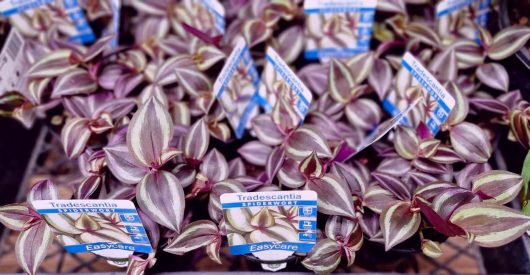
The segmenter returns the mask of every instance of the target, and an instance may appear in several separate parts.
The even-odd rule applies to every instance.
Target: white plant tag
[[[457,20],[462,20],[458,18],[458,12],[464,11],[466,9],[470,9],[470,14],[474,15],[475,22],[482,27],[486,27],[492,1],[490,0],[442,0],[436,6],[436,17],[442,19],[439,23],[443,25],[451,24],[450,21]],[[480,36],[473,26],[464,26],[458,30],[461,34],[471,39],[476,40],[480,45]]]
[[[5,42],[1,53],[0,54],[0,71],[2,72],[0,75],[0,95],[13,90],[20,90],[22,80],[24,73],[28,70],[30,65],[25,59],[23,50],[26,43],[21,34],[14,28],[12,28]]]
[[[238,37],[235,42],[235,46],[222,69],[213,87],[213,92],[216,96],[224,110],[231,125],[238,139],[242,137],[246,128],[250,128],[250,120],[257,115],[259,111],[259,103],[263,104],[264,100],[259,96],[260,80],[254,62],[250,54],[248,46],[242,37]]]
[[[376,5],[378,0],[304,0],[304,11],[306,15],[306,48],[304,54],[306,59],[315,59],[333,57],[339,58],[352,56],[369,50]]]
[[[401,62],[404,67],[423,88],[422,90],[427,91],[428,95],[425,95],[425,98],[434,100],[434,107],[429,109],[428,117],[425,123],[433,135],[436,135],[439,130],[439,128],[447,119],[455,104],[455,100],[430,72],[411,54],[406,52]]]
[[[91,252],[106,259],[113,264],[122,265],[127,263],[130,255],[134,252],[147,253],[153,252],[145,229],[135,207],[131,201],[125,200],[38,200],[32,202],[33,206],[46,222],[57,234],[57,238],[69,253],[76,253]]]
[[[231,254],[236,255],[251,254],[264,261],[283,261],[295,252],[306,253],[312,249],[316,241],[317,199],[317,194],[313,191],[271,191],[265,192],[231,193],[223,194],[220,198],[225,218],[228,241]],[[275,269],[271,266],[266,268]]]
[[[16,1],[5,0],[0,2],[0,13],[5,17],[12,16],[24,12],[28,13],[31,17],[33,10],[37,8],[48,9],[47,5],[53,5],[56,9],[60,9],[62,13],[66,17],[66,21],[70,23],[72,28],[67,28],[68,26],[63,26],[63,29],[68,29],[69,33],[67,34],[70,41],[73,41],[81,43],[89,43],[95,41],[95,36],[87,20],[83,11],[79,5],[78,0],[17,0]],[[55,11],[54,15],[57,14]]]
[[[266,54],[267,63],[262,74],[262,83],[263,87],[260,90],[260,96],[265,99],[263,107],[268,112],[272,111],[272,109],[281,99],[288,103],[289,110],[285,110],[286,113],[295,113],[297,118],[290,118],[297,121],[293,124],[298,124],[302,122],[308,111],[312,99],[312,95],[310,91],[277,53],[272,47],[268,47]]]

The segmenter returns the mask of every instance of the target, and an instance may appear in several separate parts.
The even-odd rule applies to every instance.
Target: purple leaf
[[[326,274],[330,273],[335,270],[341,261],[342,249],[341,245],[335,241],[330,239],[323,239],[317,242],[317,243],[308,254],[306,258],[301,262],[306,268],[315,272],[319,274]]]
[[[27,274],[36,274],[39,266],[47,255],[49,245],[53,242],[53,235],[51,228],[43,221],[42,221],[35,224],[28,229],[21,232],[17,239],[15,246],[15,251],[18,263]]]
[[[498,204],[505,204],[513,200],[519,193],[523,186],[523,180],[522,176],[511,172],[499,170],[492,170],[480,174],[472,179],[472,191],[474,192],[486,202]]]
[[[316,152],[318,156],[322,158],[331,157],[332,153],[323,137],[319,134],[317,130],[310,128],[306,126],[302,126],[292,133],[287,141],[287,151],[287,156],[296,160],[301,160],[314,151]]]
[[[258,139],[265,144],[273,146],[279,145],[284,139],[284,135],[277,126],[272,120],[271,115],[263,114],[256,117],[252,120],[252,128],[255,132]]]
[[[484,163],[490,158],[492,151],[492,146],[484,130],[474,124],[466,122],[464,122],[453,127],[450,132],[451,144],[459,156],[463,159],[469,162]]]
[[[34,184],[30,190],[27,196],[27,202],[30,203],[37,200],[55,200],[59,199],[59,192],[55,184],[50,180],[41,180]]]
[[[61,141],[63,145],[67,157],[72,158],[76,158],[83,153],[91,133],[89,126],[89,120],[84,118],[70,118],[66,123],[61,132]]]
[[[200,119],[193,124],[184,139],[183,151],[185,158],[197,161],[202,159],[206,153],[209,145],[210,137],[207,126],[204,120]]]
[[[175,176],[168,172],[160,170],[146,175],[137,186],[137,200],[140,207],[144,213],[157,223],[178,233],[180,231],[184,213],[185,203],[185,199],[183,190],[178,180]]]
[[[250,141],[245,144],[238,149],[238,153],[247,161],[252,164],[259,166],[266,166],[267,157],[272,153],[272,148],[258,141]]]
[[[398,178],[383,173],[373,172],[372,175],[373,177],[379,184],[382,187],[386,190],[390,191],[393,195],[402,200],[411,200],[411,191],[407,185],[403,183],[403,181]]]
[[[218,182],[224,180],[228,177],[229,169],[228,164],[224,156],[215,149],[212,149],[205,157],[200,167],[200,171],[212,182]]]
[[[389,90],[392,83],[393,75],[391,67],[387,61],[383,59],[375,59],[373,65],[371,74],[368,75],[368,82],[371,86],[376,92],[381,100],[385,98],[387,91]]]
[[[0,206],[0,222],[6,227],[12,230],[18,231],[22,231],[27,229],[31,227],[35,219],[35,217],[31,212],[30,208],[24,204],[20,203],[12,204]]]
[[[271,152],[267,158],[265,168],[267,175],[268,179],[267,183],[271,183],[274,179],[279,170],[281,169],[285,159],[285,152],[284,148],[280,147],[275,147]]]
[[[525,45],[530,38],[530,28],[525,26],[511,26],[513,27],[504,28],[494,36],[491,46],[487,49],[487,53],[488,57],[494,60],[499,60],[504,59],[510,56],[516,52]]]
[[[130,184],[136,184],[148,173],[148,169],[140,163],[130,154],[127,146],[123,144],[117,144],[117,145],[105,147],[102,149],[104,150],[107,163],[107,165],[112,173],[116,178],[122,182]]]
[[[495,63],[488,63],[480,65],[477,69],[476,74],[480,81],[491,88],[507,92],[509,87],[509,77],[507,72],[505,68],[501,64]]]
[[[91,195],[95,193],[100,186],[102,181],[102,180],[101,176],[97,175],[94,175],[84,178],[80,185],[79,185],[75,191],[75,193],[74,197],[77,199],[89,199]]]
[[[293,189],[299,188],[305,184],[305,178],[300,172],[298,168],[298,162],[292,159],[286,158],[281,168],[278,172],[277,177],[281,186],[286,186]]]
[[[494,204],[480,202],[467,204],[457,209],[450,218],[451,222],[465,230],[469,238],[469,240],[483,247],[494,247],[501,246],[510,242],[523,235],[530,227],[530,217],[512,209],[507,207]]]
[[[387,251],[396,245],[406,240],[412,236],[418,231],[421,221],[421,216],[419,212],[413,212],[411,209],[411,204],[408,202],[397,202],[384,210],[380,217],[380,222],[385,242],[385,250]]]
[[[419,148],[419,139],[413,129],[409,127],[401,126],[396,127],[395,135],[394,148],[400,156],[406,159],[412,160],[412,159],[416,158]]]
[[[325,174],[322,178],[307,180],[307,189],[315,191],[318,195],[318,211],[328,215],[337,215],[355,219],[355,212],[352,198],[347,184],[344,180],[330,174]]]
[[[471,163],[467,165],[461,170],[456,178],[457,185],[464,189],[471,190],[472,182],[472,181],[475,176],[480,174],[491,170],[491,166],[487,163],[477,164],[479,163]]]
[[[157,168],[163,164],[161,159],[163,152],[169,148],[169,144],[173,136],[173,124],[170,116],[165,106],[161,104],[158,100],[152,97],[143,105],[139,109],[134,115],[129,125],[127,135],[127,145],[132,156],[143,165],[147,167]]]
[[[229,178],[233,178],[241,176],[245,176],[247,174],[246,171],[245,165],[243,161],[240,157],[238,157],[233,159],[228,163],[229,167]]]
[[[211,221],[207,220],[198,220],[200,221],[195,221],[185,226],[182,231],[178,236],[173,239],[169,241],[168,245],[164,249],[164,251],[172,254],[181,255],[201,247],[204,247],[220,238],[219,231],[216,224]]]
[[[58,50],[51,53],[44,55],[42,59],[41,59],[31,66],[27,73],[29,78],[37,78],[54,77],[62,75],[70,71],[76,67],[76,65],[73,65],[71,61],[71,50]]]

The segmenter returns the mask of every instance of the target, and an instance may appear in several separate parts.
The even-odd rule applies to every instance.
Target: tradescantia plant
[[[202,248],[214,262],[223,262],[219,251],[226,237],[245,242],[243,236],[226,236],[226,227],[245,228],[245,234],[261,237],[283,226],[292,226],[288,208],[281,213],[258,213],[246,220],[224,219],[219,197],[223,193],[303,189],[314,190],[318,195],[318,208],[325,225],[313,250],[303,257],[302,265],[318,273],[330,273],[342,263],[351,266],[364,241],[377,242],[390,250],[412,238],[420,238],[418,249],[432,257],[441,255],[440,243],[425,233],[430,230],[447,237],[458,236],[484,247],[501,246],[523,235],[530,227],[530,217],[506,206],[523,188],[523,177],[512,172],[493,169],[489,163],[497,140],[503,137],[518,142],[527,150],[530,146],[529,104],[522,99],[518,90],[510,90],[508,71],[497,61],[511,56],[530,39],[530,28],[512,27],[494,34],[466,19],[440,26],[432,19],[409,13],[407,7],[419,5],[432,10],[430,1],[379,0],[377,9],[381,16],[374,29],[373,50],[353,57],[300,65],[299,58],[305,41],[300,0],[225,1],[227,31],[223,36],[212,30],[211,18],[198,16],[192,1],[132,1],[127,7],[138,11],[131,19],[133,43],[113,50],[108,49],[109,36],[102,37],[89,48],[52,37],[39,37],[39,48],[25,51],[32,64],[27,73],[27,88],[2,95],[0,101],[1,114],[10,115],[29,127],[37,117],[49,119],[52,128],[59,131],[66,156],[77,162],[80,176],[73,186],[75,199],[127,199],[135,201],[155,252],[147,257],[131,256],[127,273],[139,274],[155,263],[157,253],[183,254]],[[230,42],[240,33],[246,39],[258,64],[264,64],[262,48],[272,46],[289,63],[312,92],[314,100],[302,125],[294,124],[284,100],[279,100],[270,113],[262,113],[251,120],[250,130],[241,142],[234,139],[226,115],[211,91],[221,63],[231,51]],[[0,221],[10,229],[21,231],[15,247],[19,263],[26,272],[34,274],[54,236],[53,231],[26,202],[0,207]],[[433,137],[423,123],[433,107],[433,102],[400,64],[401,55],[409,51],[430,70],[455,99],[456,105],[437,135]],[[356,151],[363,139],[387,118],[381,107],[384,99],[392,99],[398,109],[403,110],[420,97],[422,102],[407,115],[407,122],[363,152]],[[28,200],[60,198],[52,181],[41,181],[29,191]],[[95,18],[108,12],[106,6],[92,5],[86,9]],[[461,31],[465,26],[479,34],[480,44]],[[262,80],[267,87],[274,87],[274,78],[264,76]],[[14,24],[26,34],[30,25]],[[320,30],[331,26],[310,26]]]

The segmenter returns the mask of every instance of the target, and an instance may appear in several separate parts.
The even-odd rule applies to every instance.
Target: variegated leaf
[[[195,122],[191,127],[188,133],[185,135],[183,148],[184,156],[188,159],[197,161],[202,159],[206,153],[209,145],[210,137],[207,126],[204,120],[200,119]]]
[[[465,230],[468,236],[469,240],[483,247],[495,247],[504,245],[516,239],[524,234],[530,227],[530,217],[507,207],[489,203],[480,202],[467,204],[457,209],[450,218],[451,222]]]
[[[404,126],[398,126],[396,129],[395,134],[394,147],[397,153],[402,157],[406,159],[412,160],[412,159],[416,158],[419,148],[419,139],[416,134],[416,133],[412,128]]]
[[[131,255],[129,259],[127,268],[126,273],[128,275],[144,275],[145,271],[148,267],[149,263],[149,261],[144,259],[139,256],[135,255]]]
[[[411,209],[411,204],[408,202],[397,202],[384,210],[380,217],[380,222],[385,242],[385,251],[389,250],[398,244],[406,240],[415,234],[419,228],[421,221],[421,216],[419,212],[413,212]]]
[[[492,146],[484,130],[474,124],[468,122],[464,122],[453,127],[450,132],[451,143],[457,154],[463,159],[469,162],[484,163],[490,158],[492,151]]]
[[[176,70],[176,76],[179,83],[185,90],[187,92],[192,95],[196,95],[202,92],[208,92],[212,89],[212,84],[209,78],[203,73],[197,70],[199,68],[194,68],[190,66],[186,66],[184,67],[178,67]]]
[[[72,158],[77,158],[84,151],[89,138],[90,138],[91,132],[89,126],[90,121],[88,119],[76,117],[77,118],[72,118],[67,121],[61,132],[61,140],[67,157]]]
[[[299,163],[299,171],[308,179],[320,178],[324,175],[326,171],[326,167],[322,161],[320,160],[315,152],[313,152]]]
[[[448,82],[445,86],[448,92],[454,97],[455,101],[455,105],[453,109],[449,115],[445,123],[449,125],[455,125],[464,121],[467,116],[469,112],[469,100],[467,96],[463,93],[458,85],[453,82]]]
[[[300,54],[303,49],[304,45],[304,31],[302,27],[298,25],[293,26],[288,28],[278,35],[278,45],[277,52],[283,59],[287,64],[294,62]]]
[[[510,56],[516,52],[522,47],[523,47],[530,38],[530,28],[525,26],[511,26],[513,27],[504,28],[494,36],[491,46],[487,50],[488,57],[494,60],[499,60],[504,59]]]
[[[447,221],[453,212],[459,207],[468,203],[472,202],[476,202],[480,201],[479,197],[472,192],[461,188],[456,187],[441,191],[432,201],[432,209],[445,221]]]
[[[56,185],[50,180],[40,180],[32,186],[30,190],[27,195],[27,202],[30,203],[37,200],[54,200],[59,199],[59,192]]]
[[[244,23],[242,31],[243,35],[250,47],[252,47],[268,39],[272,34],[272,29],[268,27],[264,21],[260,19],[250,19]]]
[[[246,174],[247,174],[245,165],[242,159],[238,157],[233,159],[228,163],[229,165],[229,178],[233,178],[241,176],[246,176]],[[283,159],[281,162],[283,163]]]
[[[371,130],[377,127],[381,120],[383,114],[378,104],[372,100],[366,98],[362,98],[354,101],[346,105],[345,111],[346,117],[350,123],[355,127],[365,130]]]
[[[317,192],[318,196],[318,211],[325,214],[342,216],[350,218],[355,218],[355,212],[352,198],[348,187],[344,180],[330,174],[325,174],[321,179],[312,179],[307,181],[306,188]]]
[[[523,185],[523,179],[520,175],[506,171],[498,170],[492,170],[480,174],[472,179],[472,191],[482,198],[484,202],[487,202],[499,204],[505,204],[513,200],[519,193]]]
[[[90,195],[91,197],[97,190],[101,185],[102,179],[102,177],[98,175],[91,175],[91,176],[84,178],[80,185],[79,185],[75,191],[74,197],[77,199],[90,199]]]
[[[363,205],[371,210],[377,214],[381,214],[383,210],[393,203],[397,200],[396,196],[391,193],[390,191],[386,190],[381,187],[377,185],[371,185],[363,196]]]
[[[206,220],[198,220],[200,221],[195,221],[185,226],[180,234],[169,242],[167,246],[164,249],[166,252],[178,255],[182,255],[190,251],[206,246],[211,243],[217,240],[220,236],[219,231],[217,227],[212,221]]]
[[[277,177],[279,181],[280,186],[285,186],[289,188],[295,189],[300,187],[304,185],[306,180],[304,176],[299,172],[298,162],[292,159],[287,158],[284,162],[281,168],[278,172]]]
[[[368,82],[371,86],[376,92],[381,100],[385,98],[387,91],[389,90],[392,83],[393,75],[391,67],[387,61],[383,59],[375,59],[372,69],[372,73],[368,75]]]
[[[129,125],[127,133],[127,145],[132,156],[144,166],[156,168],[163,164],[162,157],[163,153],[169,148],[169,143],[173,136],[173,124],[167,108],[155,98],[151,97],[144,105],[143,104],[134,115]]]
[[[329,93],[334,100],[341,103],[345,103],[351,100],[353,97],[352,91],[354,90],[355,84],[355,80],[353,75],[348,66],[344,62],[334,59],[330,63],[329,69],[328,86]]]
[[[443,252],[440,244],[441,243],[430,240],[423,240],[421,245],[422,253],[432,258],[437,258],[443,255]]]
[[[458,175],[456,178],[457,185],[464,189],[471,190],[472,186],[472,181],[474,177],[478,175],[491,170],[491,166],[487,163],[471,163],[467,165],[458,173]]]
[[[271,147],[258,141],[250,141],[242,146],[238,149],[238,153],[247,161],[252,164],[259,166],[265,166],[268,157],[272,151]]]
[[[405,200],[411,200],[411,191],[409,186],[403,182],[400,178],[391,176],[383,173],[373,172],[372,173],[373,178],[378,182],[380,186],[389,191],[395,196],[400,199]]]
[[[448,47],[434,57],[430,63],[428,68],[438,80],[445,81],[455,81],[457,76],[458,70],[457,58],[454,48]]]
[[[463,159],[449,146],[442,144],[440,144],[436,152],[433,156],[430,157],[430,161],[431,160],[438,163],[447,164],[452,164],[463,161]]]
[[[354,82],[358,84],[364,82],[364,81],[372,71],[373,64],[375,59],[373,51],[367,51],[369,52],[362,53],[355,55],[348,59],[347,59],[346,63],[353,75]]]
[[[355,165],[355,166],[343,163],[337,162],[333,162],[330,172],[331,173],[341,178],[345,179],[349,187],[352,194],[364,194],[367,188],[370,178],[370,174],[364,174],[362,170],[367,169],[361,165]]]
[[[440,44],[440,39],[436,32],[430,27],[426,24],[419,22],[414,22],[407,25],[406,34],[412,38],[418,39],[420,41],[432,47],[437,48]]]
[[[404,175],[411,169],[411,165],[409,160],[404,159],[400,157],[390,157],[388,158],[384,158],[381,162],[377,167],[376,170],[377,172],[387,174],[392,176],[397,177]]]
[[[168,172],[161,170],[146,175],[137,186],[137,200],[140,207],[151,219],[159,224],[179,233],[184,213],[185,202],[184,193],[182,187],[175,176]]]
[[[212,220],[219,222],[223,218],[223,214],[221,208],[220,196],[225,193],[230,193],[245,192],[247,191],[242,184],[235,180],[228,179],[221,182],[216,183],[213,187],[210,193],[209,201],[208,206],[208,212]]]
[[[15,251],[18,263],[27,274],[36,274],[39,266],[47,255],[49,245],[53,242],[53,234],[51,228],[43,221],[42,221],[35,224],[28,229],[21,232],[17,239],[15,246]]]
[[[57,50],[51,53],[44,55],[42,59],[41,59],[31,66],[27,73],[30,78],[37,78],[54,77],[62,75],[74,69],[78,65],[72,64],[71,59],[71,50],[61,49],[63,50]]]
[[[327,237],[333,240],[338,241],[342,241],[347,240],[354,231],[358,229],[359,224],[349,219],[338,216],[332,216],[327,219],[325,226],[325,232]]]
[[[229,170],[228,164],[224,156],[215,149],[212,149],[206,156],[201,164],[200,169],[201,173],[205,175],[211,182],[218,182],[223,180],[227,178]]]
[[[477,67],[476,74],[480,81],[489,87],[506,92],[508,91],[509,87],[509,77],[507,72],[505,68],[501,64],[497,63],[487,63]]]
[[[116,144],[118,145],[104,147],[103,149],[105,153],[106,162],[108,167],[114,176],[122,182],[130,184],[136,184],[148,173],[148,169],[136,160],[130,153],[127,146],[124,144]]]
[[[201,47],[200,47],[194,57],[194,59],[196,63],[199,70],[203,71],[207,70],[217,63],[218,62],[225,58],[225,54],[220,50],[213,46],[209,45],[205,45]]]
[[[12,230],[19,231],[25,230],[29,228],[35,220],[35,216],[32,215],[28,206],[24,204],[20,203],[15,203],[17,204],[12,204],[0,206],[0,222],[6,227]]]
[[[271,152],[267,158],[265,169],[268,178],[267,183],[271,183],[274,179],[279,170],[281,169],[285,159],[285,152],[284,148],[280,147],[275,147]]]
[[[302,262],[302,263],[306,268],[315,272],[319,274],[326,274],[330,273],[336,269],[339,264],[341,260],[342,253],[342,248],[340,244],[333,240],[329,239],[323,239],[317,242],[317,243]]]
[[[285,136],[273,121],[270,115],[266,114],[263,114],[256,117],[252,120],[252,128],[255,132],[258,139],[265,144],[272,146],[279,145],[283,140]]]
[[[322,158],[331,157],[332,153],[323,137],[319,134],[317,130],[310,128],[306,126],[302,126],[292,133],[287,141],[286,148],[287,156],[296,160],[301,160],[314,151],[316,152],[318,156]]]

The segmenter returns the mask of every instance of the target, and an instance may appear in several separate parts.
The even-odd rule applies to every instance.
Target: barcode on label
[[[7,53],[12,60],[15,60],[19,53],[22,47],[22,39],[17,31],[11,31],[10,36],[7,41],[6,48]]]

